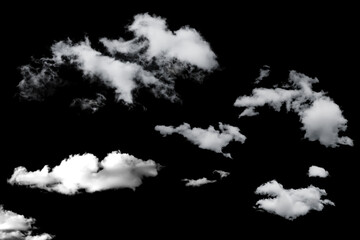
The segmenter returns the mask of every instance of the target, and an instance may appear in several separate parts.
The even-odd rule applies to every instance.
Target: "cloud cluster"
[[[329,174],[330,173],[323,168],[316,166],[311,166],[308,171],[308,176],[311,177],[315,177],[326,178]]]
[[[114,151],[106,156],[103,160],[99,162],[98,158],[92,154],[74,155],[64,160],[57,166],[51,169],[47,166],[40,170],[30,172],[24,167],[19,167],[15,169],[12,177],[8,180],[10,184],[14,184],[25,185],[65,194],[74,194],[81,190],[88,192],[93,192],[121,188],[129,188],[134,189],[142,184],[142,177],[152,177],[157,176],[159,167],[160,166],[151,160],[144,161],[126,153],[122,153],[118,151]]]
[[[311,141],[318,141],[323,145],[327,147],[337,147],[339,144],[353,146],[353,140],[346,136],[340,137],[339,133],[346,130],[347,126],[347,121],[343,116],[340,107],[322,91],[317,92],[312,89],[312,84],[318,83],[318,79],[309,77],[301,73],[294,71],[290,71],[289,78],[290,86],[287,87],[270,89],[266,88],[254,88],[251,96],[244,96],[240,97],[235,101],[234,106],[239,107],[245,107],[245,109],[240,115],[240,117],[247,116],[253,116],[258,114],[255,109],[262,106],[267,105],[273,108],[277,111],[280,111],[282,106],[286,106],[287,111],[293,111],[298,114],[303,125],[302,129],[305,130],[305,137]]]
[[[310,186],[306,188],[294,189],[284,189],[282,185],[277,182],[278,181],[273,180],[262,185],[257,188],[255,193],[258,194],[270,196],[272,198],[262,199],[256,202],[257,207],[266,211],[280,216],[290,220],[296,219],[297,217],[305,215],[311,210],[322,211],[325,205],[335,205],[333,202],[327,199],[321,200],[322,196],[326,196],[326,191],[313,186]]]
[[[208,180],[208,179],[204,177],[205,178],[195,179],[197,180],[189,179],[184,179],[182,180],[186,182],[185,186],[196,187],[197,187],[207,184],[216,182],[216,180]]]
[[[26,218],[22,215],[17,214],[11,211],[4,210],[2,206],[0,206],[0,239],[7,240],[49,240],[53,238],[51,235],[45,233],[40,235],[32,235],[32,231],[33,227],[31,226],[35,223],[35,219],[30,218]]]
[[[39,65],[36,69],[30,65],[22,66],[21,71],[23,78],[19,85],[20,95],[23,99],[32,100],[42,100],[48,95],[52,93],[61,82],[56,70],[61,66],[71,65],[83,73],[88,79],[100,81],[109,87],[115,90],[117,100],[122,101],[127,104],[133,104],[133,91],[141,87],[149,88],[156,97],[163,97],[173,101],[179,100],[175,91],[175,79],[186,73],[191,77],[197,79],[205,73],[214,70],[218,65],[215,54],[207,43],[196,30],[188,27],[183,27],[173,33],[168,29],[165,19],[147,14],[139,14],[134,17],[134,21],[128,28],[134,35],[134,39],[127,41],[121,38],[118,40],[100,39],[108,52],[113,55],[109,56],[92,47],[88,38],[81,42],[75,44],[70,40],[57,42],[51,47],[52,57],[34,61]]]
[[[223,153],[222,150],[225,147],[232,141],[237,141],[243,143],[245,142],[246,138],[243,134],[240,133],[240,129],[231,125],[223,124],[220,121],[219,126],[219,130],[215,130],[214,126],[209,126],[208,129],[196,128],[192,128],[187,122],[177,127],[159,125],[155,127],[155,130],[160,132],[164,136],[170,135],[176,133],[181,135],[191,142],[196,145],[200,148],[210,150],[219,153],[221,153],[225,156],[231,158],[231,155],[228,153]]]
[[[104,106],[105,104],[106,99],[103,95],[98,93],[96,98],[95,99],[83,98],[77,98],[72,101],[71,106],[72,107],[79,108],[84,111],[87,111],[91,113],[95,113],[100,108]]]
[[[264,65],[263,68],[260,69],[259,75],[255,80],[255,82],[256,84],[263,80],[265,78],[269,76],[270,72],[270,67],[268,65]]]

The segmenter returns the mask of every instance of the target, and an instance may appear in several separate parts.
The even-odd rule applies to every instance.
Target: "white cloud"
[[[216,180],[209,180],[206,178],[202,178],[194,180],[190,179],[184,179],[182,180],[186,182],[185,186],[197,187],[207,184],[216,182]]]
[[[145,54],[148,61],[154,58],[158,61],[164,61],[169,63],[174,59],[184,63],[196,66],[201,69],[208,71],[212,70],[218,66],[215,53],[211,50],[210,46],[195,29],[188,27],[183,27],[174,32],[169,30],[165,19],[156,16],[152,16],[146,13],[147,14],[139,14],[134,17],[134,21],[128,28],[129,31],[133,32],[136,38],[125,42],[121,37],[119,40],[109,40],[106,38],[102,38],[101,41],[110,53],[118,52],[123,53],[134,53],[138,54],[139,50],[146,49]],[[144,40],[140,41],[142,37]]]
[[[121,38],[117,40],[99,39],[113,56],[108,56],[92,47],[88,38],[81,42],[75,44],[70,40],[57,42],[51,48],[52,54],[51,58],[43,58],[39,60],[34,60],[34,64],[41,65],[35,68],[30,65],[22,66],[21,71],[24,79],[18,84],[21,98],[28,100],[43,100],[46,96],[51,94],[61,82],[57,72],[58,66],[75,65],[88,79],[100,81],[115,90],[117,100],[122,101],[127,104],[132,104],[134,100],[133,91],[141,87],[147,87],[157,97],[162,97],[172,101],[178,101],[179,99],[175,91],[175,80],[180,77],[187,76],[193,79],[202,79],[205,73],[210,72],[218,66],[215,55],[210,46],[195,29],[184,27],[173,33],[167,28],[165,19],[147,14],[135,15],[134,22],[127,28],[135,34],[135,39],[126,41]],[[124,53],[119,59],[115,53]]]
[[[256,78],[255,82],[256,84],[263,80],[265,78],[269,76],[270,72],[270,67],[268,65],[264,65],[263,68],[261,68],[259,72],[259,76]]]
[[[95,113],[100,108],[104,106],[105,105],[106,97],[101,94],[97,94],[97,96],[95,99],[83,98],[77,98],[72,101],[71,106],[79,108],[84,111],[90,111],[91,113]]]
[[[254,116],[260,114],[254,110],[254,107],[249,107],[245,109],[239,116],[240,119],[240,117],[249,116]]]
[[[9,181],[12,184],[27,185],[33,187],[44,189],[48,191],[53,191],[64,194],[74,194],[82,189],[88,192],[92,192],[101,191],[109,189],[126,188],[134,189],[142,184],[142,177],[152,177],[157,176],[159,165],[151,160],[144,161],[128,154],[114,151],[106,156],[101,162],[93,154],[74,155],[64,160],[57,166],[52,169],[46,166],[41,170],[30,172],[25,167],[19,167],[15,169],[13,174]]]
[[[321,98],[314,101],[312,105],[301,113],[301,120],[303,124],[303,128],[305,131],[305,137],[312,141],[318,140],[321,144],[327,146],[335,147],[339,144],[344,144],[348,145],[353,146],[353,142],[350,138],[346,137],[339,138],[339,131],[345,131],[347,127],[347,120],[343,117],[342,112],[337,104],[334,103],[331,99],[327,98]]]
[[[310,177],[317,177],[326,178],[329,174],[330,173],[323,168],[316,166],[312,166],[309,168],[308,175]]]
[[[20,215],[11,211],[4,210],[2,206],[0,206],[0,239],[9,240],[13,239],[22,240],[48,240],[52,239],[52,236],[48,234],[44,234],[32,236],[31,230],[34,228],[32,226],[35,222],[35,220],[31,218],[26,218],[22,215]]]
[[[208,129],[196,128],[192,128],[187,122],[177,127],[159,125],[155,127],[155,130],[160,132],[164,136],[170,135],[176,133],[181,135],[200,148],[210,150],[215,152],[220,153],[227,157],[231,157],[230,153],[223,153],[222,150],[225,147],[232,141],[236,141],[244,143],[246,139],[246,137],[240,133],[240,129],[231,125],[223,124],[220,121],[219,126],[219,130],[215,130],[214,126],[209,126]]]
[[[322,200],[322,196],[326,196],[326,191],[313,186],[310,186],[306,188],[296,189],[284,189],[282,185],[277,182],[278,181],[273,180],[262,185],[256,189],[256,194],[267,195],[273,198],[262,199],[256,202],[257,207],[266,211],[280,216],[290,220],[296,219],[297,217],[305,215],[311,210],[322,211],[325,205],[336,205],[331,201],[326,199]]]
[[[313,91],[312,84],[319,82],[317,78],[311,78],[301,73],[294,71],[290,71],[289,78],[290,86],[284,86],[284,88],[276,88],[272,89],[266,88],[254,88],[251,96],[244,96],[240,97],[235,101],[234,106],[239,107],[245,107],[245,110],[241,113],[239,117],[246,116],[252,116],[257,115],[256,108],[261,106],[268,105],[278,111],[280,111],[282,106],[285,104],[287,111],[293,111],[298,114],[303,125],[302,129],[305,130],[305,137],[311,141],[318,141],[323,145],[327,147],[336,147],[340,144],[353,146],[353,141],[348,136],[340,137],[339,133],[346,130],[347,126],[347,121],[343,116],[339,106],[328,97],[322,91],[318,92]]]
[[[218,173],[220,176],[220,178],[224,178],[229,176],[230,174],[230,173],[225,171],[219,170],[214,170],[214,173]]]

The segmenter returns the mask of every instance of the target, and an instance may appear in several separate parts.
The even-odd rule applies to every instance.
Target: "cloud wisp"
[[[205,185],[205,184],[214,183],[217,181],[215,180],[210,180],[204,177],[205,178],[195,179],[196,180],[192,179],[183,179],[182,181],[186,182],[185,185],[185,186],[192,187],[199,187]]]
[[[35,222],[35,219],[31,218],[26,218],[25,216],[12,212],[13,211],[4,210],[0,204],[0,239],[9,240],[49,240],[54,237],[46,233],[38,235],[33,235],[32,233],[33,229],[36,229],[32,226]]]
[[[213,173],[215,173],[219,174],[221,179],[224,178],[228,177],[230,174],[231,173],[221,170],[214,170]]]
[[[311,78],[301,73],[294,71],[290,71],[289,78],[290,86],[279,88],[257,88],[253,89],[252,95],[239,97],[235,102],[233,106],[240,107],[245,107],[244,111],[240,115],[240,117],[257,115],[256,108],[267,105],[273,108],[277,111],[280,111],[282,106],[286,106],[287,111],[293,111],[298,114],[303,125],[302,130],[305,130],[305,138],[311,141],[318,141],[323,145],[327,147],[336,147],[340,145],[346,145],[353,146],[353,140],[346,136],[339,136],[339,133],[347,130],[347,121],[342,114],[340,107],[330,98],[323,91],[317,92],[312,89],[312,84],[319,82],[317,78]]]
[[[30,187],[43,189],[69,195],[78,193],[81,189],[90,193],[109,189],[128,188],[134,189],[142,184],[142,177],[153,177],[157,176],[160,165],[151,160],[144,161],[133,156],[119,151],[110,152],[101,162],[97,157],[92,154],[74,155],[62,161],[59,165],[52,168],[46,165],[43,169],[35,171],[29,171],[24,167],[19,167],[15,169],[13,174],[8,181],[11,184],[25,185]]]
[[[106,98],[103,95],[98,93],[97,95],[96,93],[96,98],[92,99],[88,98],[77,98],[73,100],[70,106],[72,107],[81,109],[82,111],[86,111],[91,113],[95,113],[96,112],[102,107],[105,105]]]
[[[327,195],[326,191],[322,189],[312,186],[306,188],[294,189],[284,189],[283,185],[279,184],[275,179],[262,185],[257,188],[255,192],[257,194],[269,196],[271,198],[263,199],[257,201],[256,205],[258,209],[262,209],[270,213],[276,214],[289,220],[293,220],[300,216],[306,215],[310,210],[322,211],[325,205],[329,205],[336,206],[333,202],[327,199],[321,199],[322,197]]]
[[[270,72],[270,67],[268,65],[264,65],[260,70],[259,72],[259,76],[255,79],[255,84],[257,84],[265,78],[269,76]]]
[[[116,99],[126,104],[134,104],[134,89],[147,88],[156,96],[175,101],[179,100],[175,88],[175,80],[186,75],[191,78],[200,80],[201,76],[212,71],[218,67],[215,53],[211,50],[210,46],[195,29],[188,27],[183,27],[174,32],[169,30],[165,19],[145,13],[136,15],[133,22],[128,28],[134,35],[134,39],[126,41],[121,38],[117,40],[110,40],[102,37],[100,41],[104,46],[107,52],[102,52],[93,48],[88,38],[81,42],[75,43],[70,40],[56,42],[51,48],[52,57],[34,60],[33,64],[22,66],[21,71],[23,78],[18,86],[20,98],[27,100],[43,100],[54,92],[57,86],[61,85],[63,80],[59,77],[58,70],[61,67],[71,66],[82,72],[85,78],[89,80],[89,84],[93,81],[99,81],[115,91]]]
[[[324,168],[316,166],[311,166],[308,171],[308,176],[311,177],[316,177],[325,178],[329,176],[329,172],[324,169]]]
[[[183,136],[188,140],[202,149],[210,150],[218,153],[222,153],[226,157],[231,158],[231,155],[228,153],[223,153],[222,149],[228,145],[231,141],[235,141],[243,143],[245,142],[246,138],[243,134],[240,133],[240,129],[231,125],[223,124],[220,121],[219,126],[219,130],[216,130],[213,126],[209,126],[208,129],[196,128],[197,127],[192,128],[187,122],[177,127],[160,125],[156,126],[155,130],[160,132],[164,137],[175,133],[179,134]]]

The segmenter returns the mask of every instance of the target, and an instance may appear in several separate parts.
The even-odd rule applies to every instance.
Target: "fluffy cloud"
[[[333,202],[327,199],[321,200],[322,196],[326,196],[326,191],[313,186],[310,186],[306,188],[296,189],[284,189],[282,185],[277,182],[278,181],[273,180],[262,185],[256,189],[256,194],[266,195],[272,197],[267,199],[262,199],[256,202],[257,207],[266,211],[280,216],[290,220],[296,219],[297,217],[305,215],[311,210],[322,211],[325,205],[335,205]]]
[[[154,58],[159,62],[166,62],[171,63],[172,60],[176,60],[188,64],[193,65],[203,70],[210,71],[218,66],[215,53],[211,50],[210,46],[195,29],[188,27],[183,27],[174,32],[169,30],[165,19],[147,14],[139,14],[134,17],[134,22],[128,26],[128,30],[134,33],[135,39],[126,41],[121,38],[118,40],[110,40],[104,37],[100,40],[108,50],[111,53],[115,53],[138,54],[140,50],[146,49],[144,54],[147,60],[150,60]]]
[[[215,55],[208,44],[195,29],[184,27],[173,33],[167,27],[165,19],[147,14],[140,14],[135,16],[134,21],[128,28],[136,35],[134,39],[128,41],[122,40],[109,40],[105,38],[99,39],[113,56],[108,56],[92,47],[88,38],[81,42],[75,44],[70,40],[57,42],[51,47],[52,57],[33,61],[38,65],[35,69],[32,65],[26,65],[21,68],[23,79],[19,84],[20,96],[27,100],[42,100],[54,91],[61,81],[57,73],[59,67],[68,65],[75,66],[85,76],[93,81],[101,81],[106,85],[115,90],[117,100],[130,104],[134,103],[133,91],[141,87],[149,88],[156,97],[161,97],[177,102],[178,97],[175,91],[175,79],[185,74],[194,79],[200,79],[204,74],[213,70],[218,66]],[[119,57],[115,53],[124,55]]]
[[[192,128],[189,124],[185,123],[177,127],[159,125],[155,127],[155,130],[160,132],[164,136],[170,135],[176,133],[181,135],[200,148],[210,150],[219,153],[221,153],[225,156],[231,158],[231,155],[228,153],[223,153],[222,150],[225,147],[232,141],[237,141],[243,143],[245,142],[246,138],[245,136],[241,134],[239,128],[230,125],[219,123],[219,130],[215,130],[214,126],[209,126],[208,129],[196,128]]]
[[[312,166],[309,168],[308,175],[310,177],[317,177],[326,178],[329,174],[330,173],[323,168],[316,166]]]
[[[263,68],[260,69],[259,75],[256,79],[255,82],[256,84],[263,80],[265,78],[269,76],[270,72],[270,67],[268,65],[264,65]]]
[[[12,184],[27,185],[33,187],[44,189],[48,191],[53,191],[64,194],[74,194],[82,189],[88,192],[92,192],[101,191],[109,189],[126,188],[134,189],[142,184],[142,177],[152,177],[157,176],[159,165],[151,160],[144,161],[128,154],[114,151],[106,156],[101,162],[93,154],[74,155],[64,160],[57,166],[52,169],[46,166],[41,170],[30,172],[25,167],[19,167],[15,169],[13,174],[9,181]]]
[[[31,231],[33,228],[32,226],[35,222],[35,220],[31,218],[26,218],[22,215],[20,215],[10,211],[4,210],[2,206],[0,206],[0,239],[9,240],[13,239],[20,240],[48,240],[52,239],[52,236],[48,234],[32,235]]]
[[[235,101],[234,106],[239,107],[245,107],[245,110],[241,113],[239,117],[248,116],[253,116],[259,114],[254,110],[258,107],[268,105],[280,112],[282,105],[286,106],[287,111],[293,111],[298,114],[303,125],[302,129],[305,130],[305,138],[311,141],[318,141],[323,145],[327,147],[337,147],[339,144],[353,146],[353,140],[346,136],[340,137],[339,133],[346,130],[347,126],[347,121],[343,116],[340,107],[322,91],[318,92],[313,91],[312,84],[319,82],[317,78],[311,78],[301,73],[294,71],[290,71],[289,78],[290,85],[279,88],[270,89],[266,88],[254,88],[251,96],[244,96],[240,97]]]
[[[216,180],[209,180],[206,178],[202,178],[194,180],[190,179],[184,179],[182,180],[186,182],[185,186],[197,187],[207,184],[216,182]]]
[[[92,113],[95,113],[100,108],[104,106],[105,104],[106,98],[101,94],[97,94],[97,96],[95,99],[81,98],[75,98],[71,104],[72,107],[75,107],[80,109],[84,111],[88,111]]]
[[[225,171],[219,170],[215,170],[212,172],[217,173],[220,175],[220,178],[224,178],[229,176],[230,174],[230,173]]]

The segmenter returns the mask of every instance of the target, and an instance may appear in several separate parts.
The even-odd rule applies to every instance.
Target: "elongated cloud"
[[[101,162],[92,154],[74,155],[64,160],[57,166],[52,169],[47,166],[40,170],[30,172],[24,167],[19,167],[15,169],[13,174],[9,181],[10,184],[26,185],[31,187],[44,189],[48,191],[53,191],[64,194],[74,194],[81,190],[88,192],[96,192],[110,189],[125,188],[129,188],[134,189],[142,184],[142,177],[157,177],[159,165],[151,160],[144,161],[128,154],[114,151],[106,156]]]
[[[193,187],[197,187],[207,184],[216,182],[216,180],[209,180],[206,178],[202,178],[194,180],[192,179],[184,179],[182,180],[186,182],[185,186]]]
[[[109,87],[115,90],[117,100],[130,105],[134,102],[134,89],[147,88],[157,97],[162,97],[174,102],[179,100],[175,88],[175,80],[180,77],[187,76],[194,79],[201,79],[204,74],[212,71],[218,66],[215,53],[211,50],[210,46],[195,29],[185,26],[174,33],[168,29],[165,19],[147,14],[139,14],[134,17],[134,21],[128,28],[134,33],[135,38],[128,41],[122,40],[109,40],[105,38],[100,39],[111,56],[93,48],[88,38],[81,42],[75,44],[70,40],[57,42],[51,47],[52,57],[36,60],[31,64],[20,67],[23,78],[18,86],[22,99],[29,100],[43,100],[54,92],[58,86],[63,83],[57,71],[60,67],[69,66],[75,66],[89,80],[89,84],[93,81],[100,81]],[[123,55],[118,57],[116,52]]]
[[[241,113],[239,117],[257,115],[256,108],[261,106],[268,105],[278,111],[280,111],[282,106],[286,106],[287,111],[293,111],[298,114],[303,125],[302,129],[305,130],[305,138],[311,141],[318,141],[323,145],[327,147],[337,147],[339,144],[353,146],[353,140],[346,136],[339,136],[339,133],[347,129],[347,121],[343,116],[340,107],[322,91],[318,92],[313,91],[312,85],[319,82],[317,78],[311,78],[295,71],[290,71],[289,77],[290,87],[278,88],[271,89],[265,88],[255,88],[251,96],[244,96],[240,97],[235,101],[234,106],[239,107],[245,107],[245,110]]]
[[[225,171],[219,170],[215,170],[212,172],[217,173],[219,174],[221,179],[229,176],[230,174],[230,173]]]
[[[308,175],[310,177],[315,177],[326,178],[329,174],[330,173],[323,168],[316,166],[312,166],[309,168]]]
[[[164,136],[170,135],[176,133],[181,135],[200,148],[210,150],[219,153],[221,153],[225,156],[231,158],[231,155],[228,153],[223,153],[222,149],[228,145],[231,141],[235,141],[245,143],[246,137],[240,133],[240,129],[231,125],[223,124],[220,121],[219,126],[219,130],[215,130],[214,126],[209,126],[208,129],[196,128],[192,128],[187,122],[177,127],[159,125],[155,127],[155,130],[160,132]]]
[[[278,181],[273,180],[264,184],[257,188],[255,193],[258,194],[270,196],[272,198],[262,199],[256,202],[256,206],[260,209],[262,209],[270,213],[276,214],[289,220],[293,220],[300,216],[306,215],[310,210],[322,211],[325,205],[330,205],[334,206],[335,204],[331,201],[327,199],[321,200],[322,196],[326,196],[326,191],[313,186],[310,186],[306,188],[296,189],[284,189],[282,185],[277,182]]]
[[[0,204],[0,239],[9,240],[13,239],[20,240],[49,240],[53,238],[51,235],[47,234],[36,235],[32,235],[32,231],[33,227],[31,226],[35,223],[35,219],[31,218],[27,218],[22,215],[20,215],[11,211],[4,210]]]

